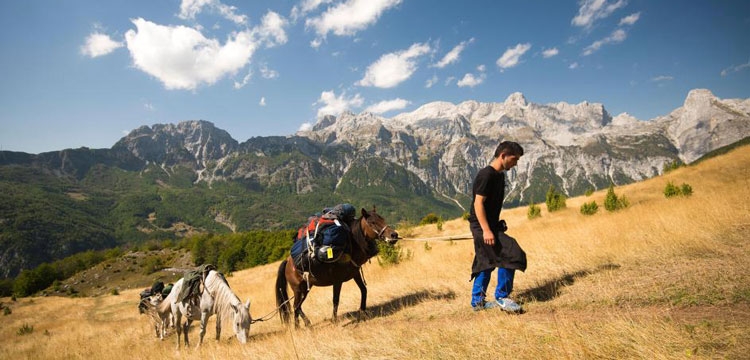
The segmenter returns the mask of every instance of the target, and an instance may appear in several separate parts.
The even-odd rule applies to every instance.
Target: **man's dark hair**
[[[494,156],[496,158],[500,156],[503,153],[520,157],[524,154],[523,148],[518,143],[510,141],[502,141],[498,146],[495,151]]]

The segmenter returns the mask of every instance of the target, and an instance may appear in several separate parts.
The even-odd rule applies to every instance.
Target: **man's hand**
[[[492,231],[483,231],[483,236],[484,242],[486,245],[493,246],[495,242],[495,237]]]

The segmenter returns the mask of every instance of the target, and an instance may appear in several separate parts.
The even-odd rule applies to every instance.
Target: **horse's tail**
[[[289,298],[287,290],[287,282],[285,273],[287,262],[290,260],[288,259],[281,262],[277,274],[277,278],[275,286],[276,302],[279,308],[279,312],[281,320],[283,324],[289,323],[290,317],[290,311]]]

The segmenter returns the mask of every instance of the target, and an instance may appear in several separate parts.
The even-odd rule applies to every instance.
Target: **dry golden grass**
[[[123,291],[120,295],[73,299],[50,297],[1,301],[12,309],[0,325],[0,359],[195,359],[218,358],[320,359],[337,358],[372,359],[416,358],[441,359],[494,358],[534,359],[631,358],[667,359],[684,358],[746,358],[750,352],[750,242],[750,147],[741,148],[727,155],[644,182],[616,188],[616,194],[628,197],[631,207],[616,213],[607,213],[602,205],[606,191],[567,200],[568,209],[550,214],[542,207],[542,218],[528,221],[525,207],[503,212],[510,226],[509,234],[517,238],[529,255],[529,270],[517,274],[514,294],[528,312],[515,316],[496,311],[472,312],[469,306],[469,274],[473,251],[471,241],[401,241],[412,257],[397,266],[381,267],[375,262],[365,266],[371,320],[358,324],[347,318],[335,325],[330,323],[331,288],[314,288],[304,307],[313,322],[312,329],[298,330],[280,325],[278,317],[252,325],[250,342],[243,347],[231,337],[231,329],[225,329],[220,342],[215,341],[213,325],[209,325],[204,347],[175,350],[175,335],[158,342],[147,318],[137,313],[138,290]],[[234,273],[229,282],[242,299],[252,299],[252,314],[257,318],[274,310],[273,287],[278,263]],[[411,229],[411,238],[459,237],[468,233],[468,224],[462,220],[447,221],[439,232],[434,225]],[[357,309],[360,294],[352,281],[343,286],[340,315]],[[668,181],[689,183],[695,191],[691,197],[667,199],[661,193]],[[590,217],[579,214],[579,206],[594,199],[600,206],[600,212]],[[34,328],[32,333],[18,336],[17,332],[25,323]],[[198,338],[195,322],[190,334],[194,344]]]

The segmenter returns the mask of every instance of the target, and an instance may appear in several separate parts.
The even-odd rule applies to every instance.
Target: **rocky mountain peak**
[[[516,106],[523,107],[527,106],[528,104],[527,100],[521,92],[514,92],[507,97],[504,103],[507,105],[512,105]]]

